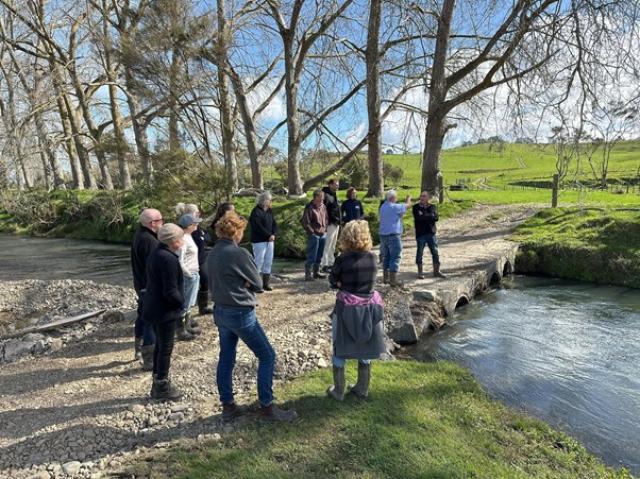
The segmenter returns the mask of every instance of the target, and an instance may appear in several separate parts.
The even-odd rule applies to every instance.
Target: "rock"
[[[388,336],[394,341],[399,344],[411,344],[416,343],[419,338],[419,334],[416,330],[411,311],[409,301],[400,299],[387,306],[387,315],[386,328]]]
[[[47,348],[47,342],[44,340],[37,340],[35,344],[32,351],[33,354],[40,354],[44,352]]]
[[[62,469],[64,473],[71,476],[75,475],[80,472],[82,465],[79,461],[72,461],[65,463],[62,465]]]
[[[29,333],[25,335],[22,338],[23,341],[28,341],[33,342],[40,341],[46,339],[46,335],[39,333]]]
[[[184,420],[184,413],[180,412],[176,412],[169,415],[169,421],[178,422]]]
[[[328,366],[328,362],[322,357],[320,358],[319,358],[317,362],[317,366],[320,368],[327,368]]]
[[[119,310],[109,310],[105,312],[102,316],[103,321],[111,323],[111,322],[115,322],[124,321],[125,318],[123,313]]]
[[[4,360],[8,361],[16,359],[23,355],[31,353],[32,349],[34,348],[36,343],[33,341],[23,341],[14,339],[6,342],[4,346]]]
[[[58,338],[53,338],[55,339],[52,339],[49,345],[49,348],[51,352],[57,352],[61,350],[64,345],[64,343],[62,339]]]
[[[40,471],[30,476],[29,477],[28,479],[50,479],[51,476],[50,475],[47,471]]]

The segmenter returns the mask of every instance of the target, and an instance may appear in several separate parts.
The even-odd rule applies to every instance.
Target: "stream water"
[[[495,290],[457,311],[450,326],[431,336],[415,347],[413,354],[420,359],[448,359],[468,367],[490,395],[517,409],[522,410],[568,432],[610,465],[627,467],[633,474],[640,474],[640,291],[547,279],[517,277],[507,281],[502,289]]]

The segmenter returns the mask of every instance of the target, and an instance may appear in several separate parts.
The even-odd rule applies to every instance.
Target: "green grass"
[[[225,435],[222,440],[175,452],[135,466],[145,478],[151,466],[160,462],[169,467],[167,477],[196,478],[408,478],[581,478],[631,478],[627,471],[616,471],[604,466],[568,435],[554,430],[540,421],[519,414],[490,399],[481,390],[468,371],[448,362],[422,363],[410,361],[375,363],[370,398],[364,403],[349,397],[343,404],[327,399],[323,393],[330,380],[330,370],[324,370],[303,376],[284,386],[277,396],[299,412],[300,420],[292,425],[262,425],[251,422],[238,431]],[[350,368],[347,375],[355,376],[354,368]]]
[[[640,288],[640,208],[618,209],[595,208],[564,208],[543,210],[518,228],[512,238],[521,243],[521,248],[516,264],[519,271],[527,273],[541,273],[554,276],[608,284],[614,284]]]

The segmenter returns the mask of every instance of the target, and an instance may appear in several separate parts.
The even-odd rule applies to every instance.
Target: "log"
[[[95,311],[81,314],[70,318],[66,318],[42,325],[26,328],[19,331],[16,331],[7,335],[0,337],[0,340],[15,338],[31,333],[38,333],[47,331],[70,325],[76,323],[92,318],[104,313],[107,310],[105,309]]]

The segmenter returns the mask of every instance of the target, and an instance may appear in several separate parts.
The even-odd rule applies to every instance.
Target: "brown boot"
[[[305,281],[309,282],[310,281],[314,281],[314,278],[312,274],[312,269],[311,265],[305,265]]]
[[[389,271],[387,270],[383,270],[383,283],[385,284],[389,284]]]
[[[261,419],[265,421],[272,422],[292,422],[298,417],[296,411],[292,410],[287,410],[281,409],[274,404],[269,405],[261,407]]]
[[[439,263],[435,263],[433,266],[434,271],[433,272],[433,276],[437,278],[446,279],[446,276],[441,273],[440,270],[440,265]]]
[[[397,276],[398,272],[390,272],[389,275],[389,283],[391,287],[402,287],[403,285],[402,283],[398,281]]]
[[[418,274],[418,279],[424,279],[423,266],[422,264],[417,264]]]
[[[142,369],[145,371],[153,371],[153,359],[154,355],[155,345],[141,346],[141,351]]]
[[[320,265],[318,264],[314,264],[313,267],[313,278],[316,279],[325,279],[326,277],[326,275],[320,273]]]

